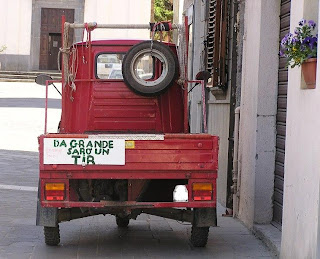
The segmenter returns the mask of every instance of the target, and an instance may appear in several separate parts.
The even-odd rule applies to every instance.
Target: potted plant
[[[307,85],[307,88],[314,89],[316,85],[316,77],[317,55],[317,48],[318,34],[314,35],[313,32],[315,30],[316,24],[313,20],[307,22],[304,18],[299,22],[299,26],[295,28],[294,33],[287,33],[281,41],[280,50],[280,56],[287,57],[287,66],[293,68],[296,66],[301,66],[304,79]]]

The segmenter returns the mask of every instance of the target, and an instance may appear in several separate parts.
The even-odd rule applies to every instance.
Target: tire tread
[[[191,232],[191,236],[190,240],[191,244],[195,247],[205,247],[207,243],[208,239],[209,229],[209,227],[198,227],[192,226]]]
[[[59,226],[55,227],[44,227],[44,231],[45,243],[50,246],[57,246],[60,242],[60,235]]]

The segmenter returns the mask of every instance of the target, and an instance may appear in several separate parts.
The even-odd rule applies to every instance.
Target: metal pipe
[[[48,90],[49,80],[47,80],[46,82],[46,86],[45,101],[45,123],[44,130],[44,134],[47,134],[47,118],[48,102]]]
[[[188,104],[188,84],[187,80],[185,80],[184,85],[184,133],[188,133],[189,131],[189,123]],[[186,58],[185,71],[185,75],[187,79],[188,77],[188,55],[189,39],[189,35],[188,18],[189,17],[185,16],[185,26],[186,50],[185,56]]]
[[[150,29],[150,24],[98,24],[94,22],[89,22],[91,23],[87,23],[87,26],[93,28],[93,27],[96,28],[115,29]],[[85,28],[86,24],[81,24],[71,23],[73,24],[69,24],[70,28]],[[179,25],[173,24],[172,25],[172,29],[178,29],[179,27]]]
[[[234,136],[234,140],[233,161],[233,168],[232,172],[233,186],[232,185],[233,193],[233,217],[236,217],[238,214],[239,204],[240,186],[239,171],[238,160],[239,134],[240,111],[240,106],[235,109],[235,115]]]

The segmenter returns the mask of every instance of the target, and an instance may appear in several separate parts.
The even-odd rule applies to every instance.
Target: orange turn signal
[[[58,191],[65,190],[65,184],[63,183],[46,183],[45,186],[45,190],[48,191]]]
[[[213,189],[212,183],[193,183],[193,190],[196,191],[212,191]]]

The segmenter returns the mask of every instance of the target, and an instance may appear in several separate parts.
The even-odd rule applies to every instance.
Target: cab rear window
[[[98,55],[96,59],[96,72],[97,78],[102,79],[118,79],[123,80],[122,69],[122,62],[125,55],[124,53],[104,53]],[[144,80],[148,80],[154,78],[154,59],[149,55],[145,55],[135,64],[134,69],[137,76]]]
[[[102,79],[123,79],[121,67],[122,67],[122,62],[124,55],[123,53],[116,53],[118,54],[112,53],[102,53],[104,54],[99,54],[96,59],[96,72],[97,78]]]

